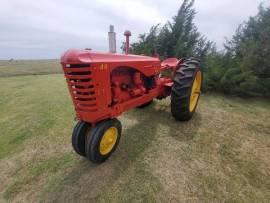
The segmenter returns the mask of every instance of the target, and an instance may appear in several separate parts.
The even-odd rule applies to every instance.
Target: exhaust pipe
[[[109,27],[108,37],[109,41],[109,52],[112,53],[116,53],[116,33],[114,31],[114,27],[115,26],[111,25]]]

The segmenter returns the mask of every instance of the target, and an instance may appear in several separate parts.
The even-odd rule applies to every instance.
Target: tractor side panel
[[[112,70],[121,67],[129,67],[136,70],[140,72],[146,76],[150,76],[159,74],[160,73],[161,65],[159,61],[136,61],[132,62],[126,62],[112,63]]]

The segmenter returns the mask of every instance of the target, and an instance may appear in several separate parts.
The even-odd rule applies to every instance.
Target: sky
[[[67,50],[71,48],[77,48],[81,49],[88,48],[99,51],[108,51],[108,35],[109,25],[114,25],[117,36],[117,42],[118,52],[121,42],[125,40],[123,34],[126,29],[132,31],[131,43],[136,41],[139,34],[148,32],[151,26],[159,23],[163,24],[175,16],[183,0],[76,0],[0,0],[0,59],[41,59],[58,58]],[[195,8],[197,12],[195,22],[200,32],[210,40],[215,41],[219,49],[222,49],[225,37],[230,38],[237,28],[239,24],[248,19],[248,17],[256,15],[258,6],[262,1],[267,7],[269,2],[265,0],[195,0]]]

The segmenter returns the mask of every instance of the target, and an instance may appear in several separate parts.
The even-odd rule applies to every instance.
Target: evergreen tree
[[[225,47],[227,51],[231,56],[231,61],[233,61],[236,67],[229,67],[229,69],[235,68],[239,71],[236,73],[230,70],[226,74],[226,76],[233,74],[237,74],[237,78],[238,82],[234,81],[231,82],[237,82],[235,87],[233,88],[236,93],[246,95],[263,95],[270,96],[270,33],[270,8],[265,8],[261,5],[260,5],[258,14],[254,17],[250,17],[250,18],[247,22],[240,25],[232,39],[233,40],[228,41]]]
[[[159,25],[153,26],[150,30],[148,34],[143,34],[139,36],[139,41],[131,45],[131,49],[133,53],[138,54],[152,55],[155,51],[159,54],[161,58],[174,57],[188,57],[193,56],[204,57],[211,46],[211,43],[207,41],[205,37],[201,36],[198,30],[193,21],[196,13],[193,7],[194,3],[194,0],[184,0],[177,14],[172,21],[167,23],[161,28],[159,28]]]
[[[150,56],[152,56],[155,54],[157,42],[158,35],[158,31],[159,25],[157,25],[151,27],[149,34],[140,34],[139,37],[139,41],[135,43],[131,44],[130,51],[135,54],[142,54]]]

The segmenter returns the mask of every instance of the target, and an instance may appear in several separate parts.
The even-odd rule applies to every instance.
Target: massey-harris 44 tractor
[[[106,53],[95,52],[90,50],[69,50],[61,57],[61,62],[75,109],[78,122],[74,128],[72,136],[72,144],[74,149],[79,155],[87,157],[91,161],[95,163],[102,163],[113,153],[119,142],[121,135],[121,123],[116,118],[124,112],[137,107],[144,107],[148,105],[155,99],[161,99],[171,96],[171,112],[173,117],[178,121],[187,121],[191,119],[196,109],[201,92],[202,80],[202,74],[199,60],[194,58],[183,59],[169,58],[162,62],[156,57],[150,57],[139,55],[134,55],[128,54],[130,32],[126,30],[126,54]],[[110,47],[116,46],[113,42]],[[109,41],[116,41],[115,38]],[[115,52],[115,49],[110,51]]]

